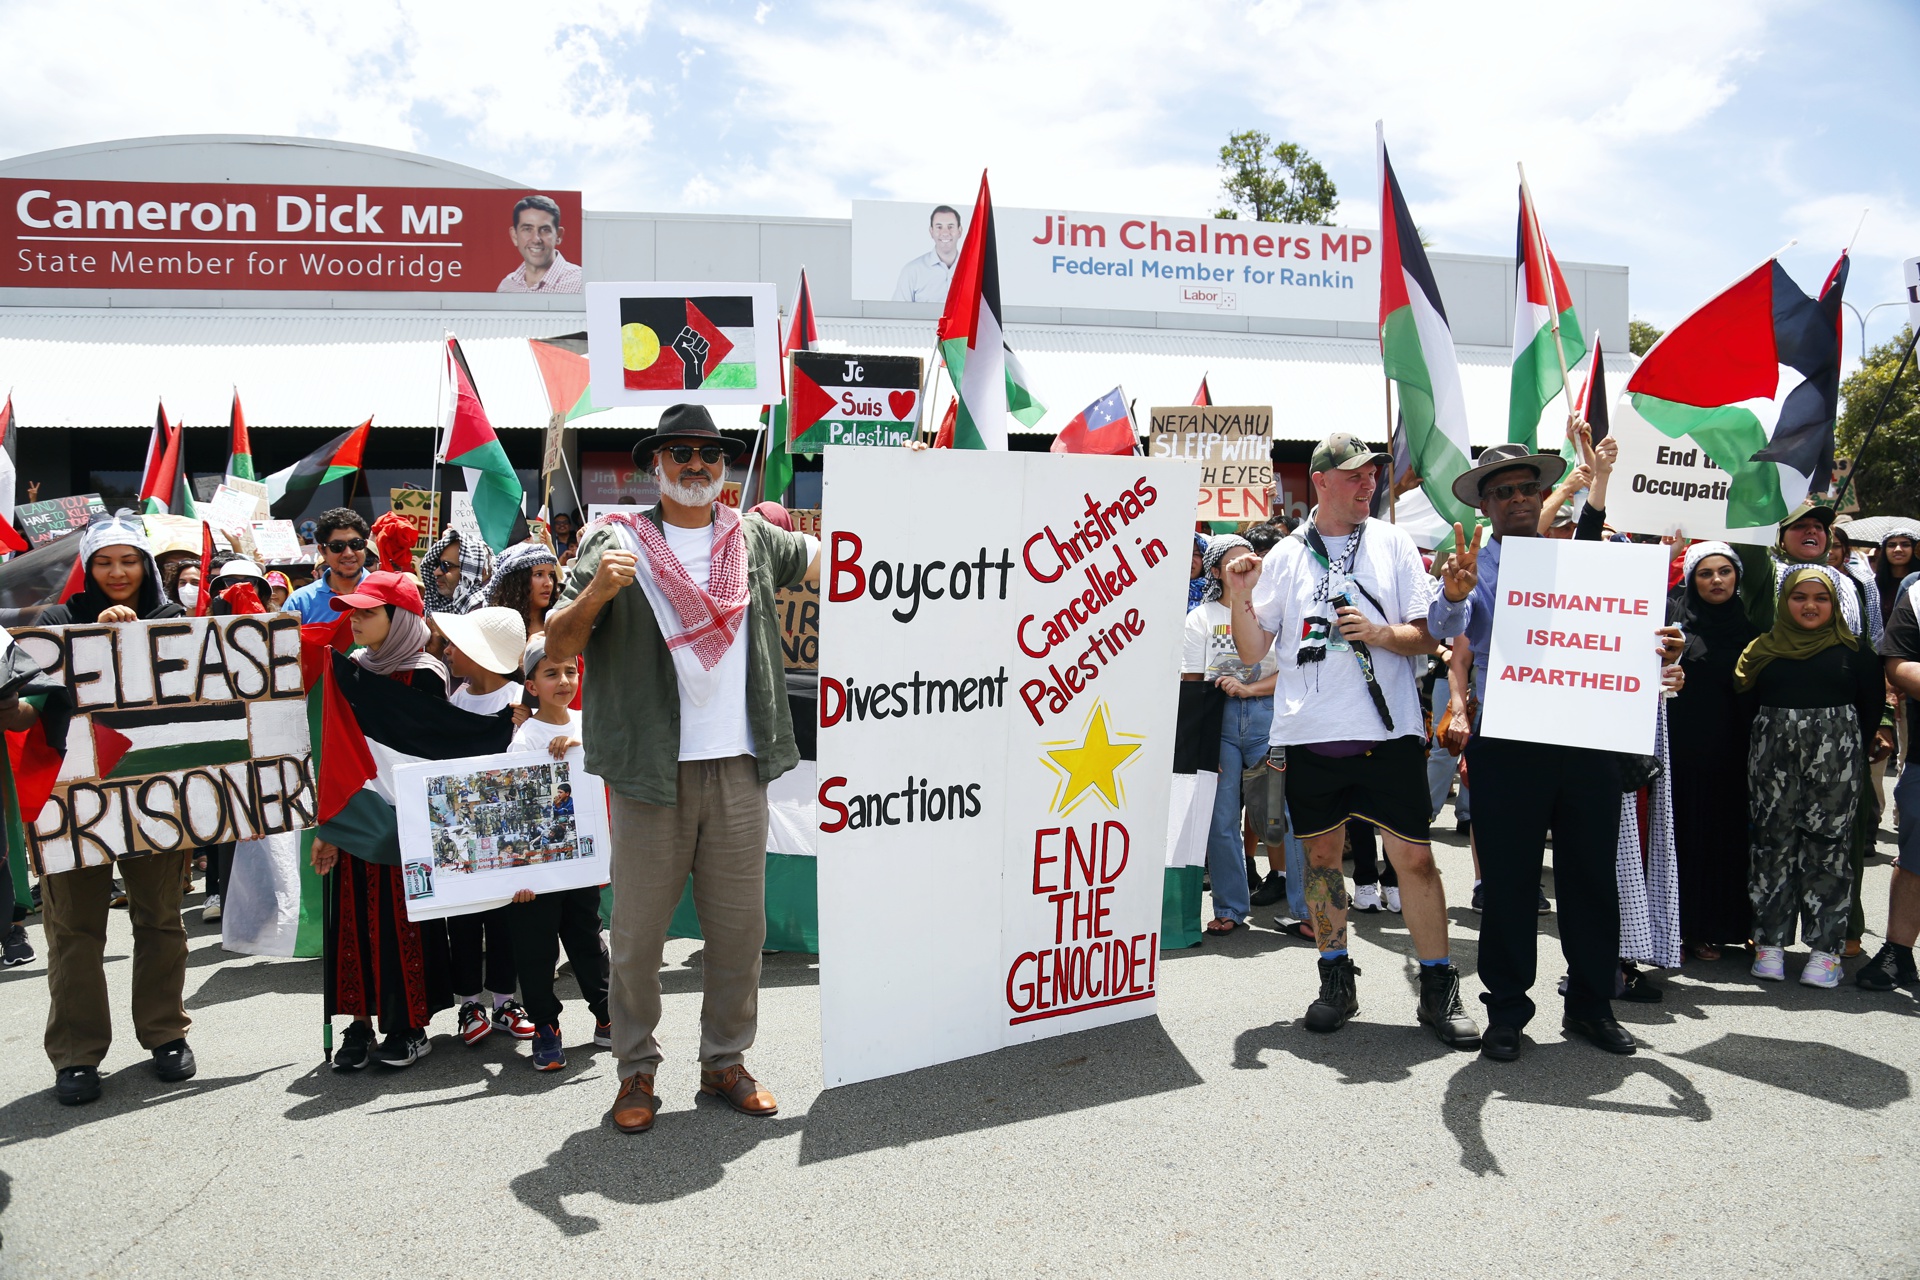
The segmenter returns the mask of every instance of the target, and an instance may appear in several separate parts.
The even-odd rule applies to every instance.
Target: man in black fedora
[[[1633,1054],[1638,1045],[1613,1016],[1611,1005],[1619,963],[1619,914],[1616,863],[1622,784],[1612,753],[1558,744],[1484,737],[1475,723],[1464,750],[1473,790],[1474,832],[1484,886],[1478,966],[1489,1023],[1480,1043],[1483,1056],[1509,1062],[1520,1055],[1521,1031],[1536,1011],[1529,994],[1536,974],[1539,882],[1547,835],[1551,830],[1561,944],[1569,970],[1562,1029],[1615,1054]],[[1458,605],[1444,597],[1428,617],[1436,637],[1466,636],[1467,644],[1455,646],[1456,670],[1462,677],[1468,650],[1474,689],[1485,690],[1504,539],[1537,536],[1543,495],[1562,474],[1567,462],[1557,454],[1534,453],[1521,443],[1491,446],[1451,487],[1457,500],[1486,514],[1493,535],[1485,546],[1455,552],[1448,569],[1475,577],[1473,589]],[[1444,739],[1451,751],[1467,734],[1465,680],[1456,680]]]
[[[605,779],[610,791],[613,887],[609,1019],[620,1084],[611,1117],[623,1132],[650,1129],[659,1106],[653,1083],[662,1054],[653,1033],[661,1015],[659,971],[668,924],[690,876],[704,943],[700,1089],[749,1116],[775,1115],[776,1101],[745,1068],[743,1058],[755,1037],[764,913],[767,785],[798,763],[782,665],[775,590],[818,580],[818,542],[720,504],[726,470],[746,446],[721,436],[704,406],[675,405],[633,448],[634,462],[654,474],[660,503],[640,515],[617,515],[587,532],[545,629],[546,656],[559,662],[586,653],[582,734],[588,770]]]

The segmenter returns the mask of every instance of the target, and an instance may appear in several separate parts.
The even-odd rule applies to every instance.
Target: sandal
[[[1310,925],[1304,920],[1296,920],[1283,924],[1275,923],[1281,933],[1309,943],[1315,943],[1317,940]]]
[[[1231,934],[1242,927],[1241,923],[1227,918],[1215,918],[1204,927],[1205,934],[1222,937]]]

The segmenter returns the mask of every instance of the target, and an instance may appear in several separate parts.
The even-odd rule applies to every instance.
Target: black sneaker
[[[1553,909],[1547,896],[1543,889],[1537,889],[1537,914],[1544,916],[1550,914]]]
[[[4,944],[0,946],[0,966],[13,967],[29,963],[35,959],[35,953],[29,942],[23,925],[15,922],[5,934]]]
[[[424,1029],[410,1029],[387,1035],[372,1053],[374,1060],[384,1067],[399,1069],[407,1067],[431,1052],[431,1043]]]
[[[370,1023],[355,1021],[348,1024],[339,1049],[335,1052],[332,1062],[333,1069],[342,1072],[364,1069],[370,1062],[373,1043],[373,1029]]]
[[[1477,914],[1483,911],[1483,884],[1476,881],[1471,894],[1470,909]]]
[[[1430,1027],[1441,1042],[1454,1049],[1471,1050],[1479,1047],[1481,1039],[1479,1028],[1465,1012],[1460,995],[1459,975],[1456,967],[1448,965],[1420,966],[1420,996],[1416,1011],[1418,1021]]]
[[[1456,820],[1456,833],[1462,835],[1471,835],[1472,823],[1471,818],[1460,818]]]
[[[1920,982],[1920,973],[1916,967],[1911,948],[1897,948],[1891,943],[1884,943],[1877,953],[1856,973],[1855,982],[1862,989],[1875,992],[1888,992],[1899,986],[1913,986]]]
[[[1251,895],[1250,900],[1252,906],[1265,906],[1274,904],[1285,899],[1287,892],[1287,881],[1284,875],[1270,871]]]
[[[90,1066],[77,1066],[59,1069],[56,1074],[55,1095],[58,1101],[65,1105],[80,1105],[93,1102],[101,1096],[101,1085],[97,1068]]]
[[[1340,1030],[1358,1011],[1355,978],[1361,973],[1348,955],[1332,959],[1318,959],[1321,987],[1319,996],[1306,1010],[1305,1023],[1308,1030],[1324,1033]]]
[[[116,879],[111,880],[110,899],[110,908],[117,909],[128,909],[128,894],[126,888]]]
[[[152,1061],[156,1075],[164,1082],[180,1082],[191,1078],[197,1073],[197,1064],[193,1053],[186,1039],[180,1038],[152,1050]]]

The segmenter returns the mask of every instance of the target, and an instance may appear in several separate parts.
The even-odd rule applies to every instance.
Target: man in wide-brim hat
[[[765,915],[766,788],[800,760],[786,698],[775,590],[818,581],[818,542],[720,504],[727,467],[745,448],[720,434],[704,406],[676,405],[633,448],[636,463],[651,470],[661,494],[658,505],[639,515],[616,515],[589,528],[546,622],[545,653],[560,662],[586,652],[582,734],[588,771],[604,779],[610,790],[614,900],[608,1001],[611,1037],[620,1083],[611,1118],[624,1133],[650,1129],[660,1104],[652,1086],[662,1054],[654,1035],[661,1011],[659,972],[668,924],[690,876],[703,939],[700,1089],[747,1115],[772,1116],[778,1106],[742,1061],[754,1040]]]
[[[1481,1042],[1483,1056],[1507,1062],[1520,1055],[1521,1032],[1536,1010],[1528,994],[1536,974],[1539,882],[1547,834],[1552,831],[1561,941],[1569,972],[1562,1029],[1615,1054],[1633,1054],[1638,1045],[1613,1016],[1611,1004],[1619,961],[1619,914],[1616,858],[1622,787],[1612,753],[1554,743],[1489,738],[1466,728],[1468,661],[1474,689],[1486,689],[1502,549],[1507,538],[1537,537],[1543,495],[1566,469],[1565,459],[1515,443],[1492,446],[1451,487],[1457,500],[1486,514],[1492,534],[1484,548],[1458,538],[1448,571],[1475,578],[1471,592],[1457,605],[1448,595],[1428,617],[1436,637],[1465,636],[1466,643],[1455,645],[1445,743],[1451,751],[1462,745],[1473,788],[1475,846],[1479,857],[1483,898],[1479,961],[1489,1020]]]

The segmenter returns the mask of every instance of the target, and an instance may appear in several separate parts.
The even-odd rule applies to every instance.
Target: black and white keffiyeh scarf
[[[1304,617],[1295,661],[1300,664],[1323,662],[1339,608],[1353,603],[1347,592],[1348,585],[1359,592],[1385,620],[1387,612],[1353,573],[1366,521],[1356,525],[1336,566],[1316,525],[1317,508],[1310,513],[1295,536],[1302,538],[1320,570],[1308,614]],[[1390,734],[1394,729],[1394,722],[1368,647],[1363,641],[1347,641],[1363,675],[1370,698]],[[1333,590],[1336,580],[1342,585],[1340,591]]]

